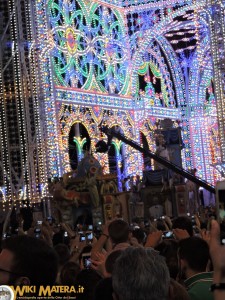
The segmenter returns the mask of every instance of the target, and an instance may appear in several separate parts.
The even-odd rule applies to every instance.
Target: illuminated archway
[[[69,138],[68,136],[69,142],[69,157],[71,169],[73,170],[77,169],[78,164],[81,159],[83,158],[85,151],[89,151],[90,149],[90,143],[91,145],[90,137],[85,127],[82,123],[78,122],[77,122],[73,124],[69,133]]]

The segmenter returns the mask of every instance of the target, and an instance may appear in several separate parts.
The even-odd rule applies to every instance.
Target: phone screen
[[[87,239],[88,241],[92,241],[93,239],[93,233],[92,232],[88,232],[87,235]]]
[[[84,267],[85,268],[90,268],[91,266],[91,253],[85,253],[82,255],[82,259]]]
[[[41,229],[39,228],[35,228],[34,231],[35,237],[38,238],[39,238],[41,233]]]
[[[163,232],[163,233],[162,237],[166,239],[167,238],[173,238],[173,232],[171,231],[167,231]]]
[[[192,216],[191,218],[192,226],[195,226],[196,225],[195,216]]]
[[[81,233],[80,236],[80,242],[86,241],[86,237],[85,234]]]
[[[217,214],[217,218],[219,221],[224,219],[225,217],[225,183],[223,180],[222,182],[218,182],[216,186],[216,200]]]

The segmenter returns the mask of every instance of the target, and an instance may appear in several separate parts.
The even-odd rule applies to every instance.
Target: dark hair
[[[77,276],[80,271],[80,266],[74,262],[70,261],[71,262],[67,262],[62,268],[60,275],[60,284],[62,285],[66,285],[71,286],[76,284],[76,280]]]
[[[165,231],[167,230],[166,226],[163,220],[158,219],[156,222],[156,227],[158,230]]]
[[[109,224],[108,229],[109,235],[113,243],[116,244],[117,244],[129,241],[128,240],[129,234],[129,227],[128,223],[123,220],[119,219],[113,221]]]
[[[59,264],[61,266],[63,266],[68,260],[69,262],[70,256],[70,252],[68,246],[64,244],[57,244],[54,248],[54,249],[56,252],[58,256]]]
[[[186,260],[190,268],[191,269],[197,272],[205,272],[206,270],[207,265],[210,258],[209,249],[209,247],[206,241],[198,237],[189,237],[191,238],[184,239],[179,242],[179,248],[178,250],[179,258],[182,259]]]
[[[43,286],[49,285],[53,285],[56,279],[58,268],[58,260],[57,255],[54,249],[49,246],[45,241],[35,238],[24,235],[22,236],[13,236],[3,241],[2,245],[2,249],[12,252],[14,257],[12,271],[23,276],[28,277],[30,281],[30,285]]]
[[[79,300],[92,300],[94,297],[95,289],[98,283],[102,278],[95,270],[91,269],[84,269],[78,273],[77,278],[77,283],[78,287],[79,285],[84,287],[84,292],[80,294],[77,294],[78,297],[76,298]]]
[[[112,279],[110,276],[109,278],[105,278],[100,281],[99,282],[96,287],[95,291],[95,295],[94,300],[113,300],[113,295],[112,297],[113,292],[112,283]]]
[[[58,244],[63,244],[64,240],[64,231],[60,230],[60,231],[54,234],[52,239],[54,247],[55,246]]]
[[[116,250],[112,252],[111,252],[106,259],[105,264],[105,268],[107,272],[107,273],[112,274],[114,266],[115,263],[117,259],[120,255],[122,251],[123,250]]]
[[[139,244],[143,244],[145,240],[146,236],[146,234],[144,230],[140,228],[136,229],[135,228],[132,232],[133,238],[134,236],[137,240]]]
[[[173,224],[173,229],[177,229],[176,228],[187,230],[187,231],[192,238],[193,234],[193,229],[191,219],[185,216],[181,216],[174,219]]]
[[[178,247],[178,241],[174,239],[165,239],[167,240],[163,240],[159,245],[155,247],[155,250],[159,251],[159,254],[165,257],[168,268],[170,273],[170,277],[174,279],[176,279],[179,270],[178,263],[177,253]]]

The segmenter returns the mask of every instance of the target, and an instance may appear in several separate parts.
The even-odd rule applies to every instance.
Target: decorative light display
[[[45,19],[47,24],[43,28],[46,38],[41,42],[47,79],[51,69],[57,105],[56,119],[60,120],[62,131],[60,147],[62,172],[69,171],[70,167],[68,156],[68,133],[73,123],[79,120],[85,125],[92,140],[92,148],[99,135],[97,127],[104,118],[103,112],[106,107],[133,110],[134,112],[132,121],[129,126],[134,127],[137,123],[141,128],[145,118],[149,116],[163,118],[182,119],[182,131],[185,148],[182,154],[185,167],[190,168],[200,166],[200,177],[206,178],[208,172],[202,167],[203,155],[200,148],[197,152],[191,151],[197,147],[190,141],[194,140],[199,142],[199,138],[195,136],[196,130],[189,130],[193,127],[201,128],[205,111],[201,110],[202,121],[197,125],[191,121],[191,115],[188,107],[192,104],[194,110],[200,102],[204,103],[207,77],[213,75],[211,66],[203,72],[201,93],[199,93],[196,83],[201,73],[203,58],[208,48],[209,40],[203,37],[204,28],[201,13],[204,9],[204,1],[189,1],[176,3],[172,1],[155,1],[136,6],[131,2],[115,3],[110,2],[99,4],[95,2],[88,3],[81,1],[56,1],[52,0],[39,2],[45,10],[39,10],[38,19],[41,23]],[[180,63],[179,56],[186,51],[191,51],[196,54],[192,57],[192,68],[185,78],[184,69]],[[151,69],[153,75],[152,82],[148,77],[144,93],[139,93],[138,73],[147,77],[147,68]],[[190,42],[194,39],[206,46],[202,47],[191,45],[177,49],[177,55],[173,45]],[[113,115],[108,116],[107,124],[117,124],[131,137],[127,125],[121,124],[118,119],[113,121]],[[93,122],[79,109],[85,105],[89,107]],[[153,81],[158,78],[161,83],[161,93],[156,93]],[[177,17],[190,19],[189,24],[182,25],[182,21],[173,20]],[[175,31],[179,39],[174,40],[171,31]],[[95,109],[96,105],[101,112],[96,118]],[[52,136],[56,137],[57,131],[52,126]],[[190,37],[185,37],[181,31],[185,29]],[[139,140],[139,135],[137,131],[132,137]],[[186,15],[186,11],[193,10],[193,15]],[[200,138],[201,143],[207,136]],[[47,112],[47,120],[51,116]],[[47,86],[51,87],[49,80]],[[194,152],[197,156],[193,159]],[[213,182],[213,177],[208,179]],[[151,145],[155,141],[149,141]],[[209,151],[207,157],[211,157]],[[129,97],[134,94],[134,98]]]
[[[9,0],[9,7],[12,14],[10,25],[13,37],[9,44],[12,58],[12,65],[17,73],[13,85],[6,85],[3,70],[0,77],[0,86],[3,121],[0,125],[2,150],[1,155],[3,184],[5,199],[10,195],[18,196],[19,190],[24,189],[26,197],[38,200],[47,195],[47,178],[59,176],[71,170],[69,151],[69,134],[75,123],[82,123],[86,129],[91,142],[91,150],[96,158],[100,160],[104,173],[108,173],[110,168],[107,154],[95,153],[95,145],[99,139],[107,141],[107,137],[99,132],[99,124],[119,127],[126,136],[140,143],[140,132],[144,135],[151,150],[155,150],[154,132],[160,119],[170,118],[181,126],[184,146],[182,153],[183,167],[187,169],[196,168],[198,176],[213,183],[221,178],[217,168],[224,158],[225,149],[223,88],[220,81],[221,73],[216,64],[223,59],[224,43],[218,51],[218,37],[219,25],[225,37],[224,21],[216,26],[212,19],[216,16],[223,20],[224,16],[224,8],[221,1],[216,4],[214,0],[168,0],[105,0],[101,1],[69,0],[38,0],[28,3],[22,0],[27,21],[20,20],[21,3],[14,8],[15,0]],[[122,177],[140,175],[143,168],[143,156],[135,150],[113,139],[118,172],[122,169],[122,161],[125,161]],[[82,158],[83,143],[87,140],[74,137],[74,142],[78,155],[78,160]],[[10,116],[5,117],[11,110],[16,122],[11,125]],[[26,23],[27,36],[23,36],[23,22]],[[10,171],[13,159],[17,161],[14,165],[14,172]],[[16,143],[20,148],[19,152],[13,148]],[[6,130],[11,127],[12,136]],[[21,40],[26,40],[26,45],[21,44]]]

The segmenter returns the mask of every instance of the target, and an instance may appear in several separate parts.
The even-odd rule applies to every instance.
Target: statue
[[[170,161],[170,158],[168,149],[167,149],[165,140],[163,134],[159,133],[156,137],[156,143],[157,145],[155,154]],[[165,169],[165,167],[157,162],[155,164],[155,169],[158,170]]]
[[[99,162],[90,154],[86,153],[84,157],[80,162],[76,171],[74,171],[64,174],[62,180],[57,182],[49,183],[49,191],[53,196],[53,205],[57,211],[59,220],[63,222],[71,224],[74,222],[73,217],[73,212],[75,208],[79,208],[81,206],[94,209],[99,207],[100,202],[100,198],[99,193],[97,187],[97,177],[102,175],[102,168]]]

